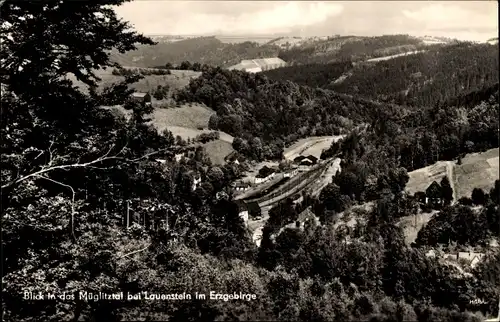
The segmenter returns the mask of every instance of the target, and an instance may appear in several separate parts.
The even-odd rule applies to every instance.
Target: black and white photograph
[[[1,87],[0,134],[2,320],[10,322],[68,321],[233,321],[500,322],[499,33],[498,1],[228,1],[136,0],[0,0],[0,83]]]

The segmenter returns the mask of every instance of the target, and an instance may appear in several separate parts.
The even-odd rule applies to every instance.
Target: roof
[[[294,157],[294,162],[299,162],[305,159],[307,157],[300,155],[298,156],[295,158]]]
[[[240,70],[255,69],[261,67],[255,63],[251,62],[252,61],[244,63],[244,61],[241,61],[243,62],[233,66],[232,66],[227,69],[232,70]]]
[[[248,187],[251,185],[247,182],[236,182],[235,185],[235,187]]]
[[[307,158],[308,159],[315,162],[319,159],[318,158],[312,155],[308,155]]]
[[[440,198],[442,194],[441,187],[436,181],[433,181],[426,190],[426,193],[427,197],[431,197]]]
[[[275,172],[276,171],[266,166],[263,166],[259,171],[259,172],[256,177],[259,178],[264,178]]]
[[[458,258],[460,258],[472,261],[475,258],[481,259],[484,255],[483,253],[467,252],[459,252],[458,254]]]
[[[258,203],[256,202],[249,202],[247,205],[248,211],[250,212],[255,211],[260,212],[261,210],[261,209]]]
[[[131,94],[133,95],[131,96],[139,98],[144,98],[147,94],[148,93],[140,92],[135,92]]]
[[[227,155],[224,159],[226,161],[232,161],[237,159],[237,155],[238,156],[236,151],[232,151],[231,153]]]
[[[192,176],[197,179],[201,177],[201,175],[198,171],[194,170],[191,170],[187,171],[187,175],[188,174]]]
[[[233,201],[238,207],[240,212],[243,211],[249,210],[248,209],[247,203],[240,199],[238,200],[233,200]]]
[[[311,219],[314,220],[316,219],[316,215],[310,210],[310,207],[308,207],[298,215],[298,217],[297,221],[302,222],[304,222]]]

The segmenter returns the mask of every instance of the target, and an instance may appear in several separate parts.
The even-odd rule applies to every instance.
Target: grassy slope
[[[476,153],[468,155],[462,159],[461,166],[453,162],[453,180],[456,196],[457,200],[462,197],[469,197],[473,189],[477,187],[482,189],[486,192],[493,187],[494,183],[499,177],[499,149],[495,148],[482,153]],[[446,174],[446,162],[440,161],[433,165],[413,171],[409,173],[410,179],[406,187],[406,191],[411,194],[417,191],[423,191],[435,180],[439,182]]]
[[[159,109],[155,109],[152,116],[152,125],[160,131],[167,129],[175,136],[180,136],[184,139],[190,138],[194,138],[200,134],[213,132],[207,129],[210,116],[215,112],[210,109],[202,105],[197,104],[193,104],[189,106],[186,105],[179,108]],[[234,151],[232,144],[233,137],[223,132],[220,132],[220,139],[206,143],[204,145],[205,150],[213,164],[224,164],[224,158]],[[198,130],[198,128],[203,126],[204,130]],[[119,107],[116,107],[122,111],[126,111]]]
[[[495,180],[499,179],[499,149],[495,148],[482,153],[476,153],[468,155],[462,160],[462,164],[455,166],[454,172],[456,192],[458,198],[468,196],[469,198],[473,188],[480,188],[488,192],[493,186]]]
[[[292,160],[300,155],[313,155],[318,158],[320,157],[321,153],[324,149],[328,149],[331,145],[333,141],[337,141],[339,139],[344,136],[315,136],[301,139],[296,142],[284,150],[284,155],[286,159]]]

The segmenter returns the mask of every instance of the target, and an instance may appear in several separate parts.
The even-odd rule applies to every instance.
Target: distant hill
[[[276,57],[279,52],[279,47],[272,45],[260,45],[256,42],[228,43],[224,43],[215,37],[199,37],[176,41],[162,42],[152,46],[141,46],[136,50],[121,54],[117,52],[112,52],[112,59],[122,65],[138,67],[154,67],[163,66],[168,63],[175,64],[179,64],[184,61],[188,61],[192,63],[196,62],[213,66],[227,67],[238,63],[244,59],[251,59],[271,57]]]
[[[486,44],[459,43],[444,46],[434,45],[420,51],[398,56],[392,56],[358,62],[345,61],[322,64],[316,63],[293,65],[262,73],[272,80],[291,81],[301,85],[330,89],[348,94],[354,94],[381,101],[407,105],[431,105],[436,103],[457,99],[464,100],[468,105],[477,103],[475,98],[468,94],[475,91],[490,87],[498,82],[498,47]]]
[[[163,66],[167,63],[178,64],[185,61],[223,67],[234,65],[245,59],[265,58],[278,56],[287,62],[293,64],[325,63],[343,61],[358,61],[419,50],[427,47],[431,44],[444,44],[448,42],[442,39],[420,38],[405,35],[386,35],[375,37],[345,36],[319,37],[280,37],[264,41],[256,41],[251,38],[237,37],[239,41],[227,41],[227,37],[223,39],[219,36],[185,38],[169,36],[156,36],[152,38],[159,43],[153,46],[141,46],[136,50],[121,54],[116,51],[112,53],[113,60],[123,65],[138,67],[154,67]]]
[[[322,64],[317,63],[288,66],[263,72],[263,74],[273,80],[279,81],[288,80],[292,81],[298,84],[313,87],[326,87],[331,83],[346,73],[347,73],[353,68],[353,64],[349,61],[345,62]]]
[[[348,60],[356,61],[414,51],[428,46],[422,39],[406,35],[385,35],[376,37],[345,36],[327,37],[320,37],[301,42],[301,44],[281,51],[279,57],[288,62],[300,64],[311,63],[327,63]]]
[[[381,62],[357,64],[349,76],[341,82],[324,86],[337,91],[350,94],[355,94],[374,99],[402,104],[417,105],[431,105],[498,83],[499,57],[499,47],[486,44],[459,43],[453,45],[443,46],[432,46],[428,50],[411,55],[402,56]]]

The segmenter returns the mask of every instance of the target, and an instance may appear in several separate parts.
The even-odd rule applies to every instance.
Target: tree
[[[207,177],[210,182],[212,185],[216,190],[217,191],[222,188],[225,184],[225,180],[223,171],[218,167],[211,167],[207,173]]]
[[[11,91],[23,97],[31,97],[36,98],[42,88],[58,86],[69,90],[67,82],[58,78],[71,72],[87,85],[94,85],[99,78],[95,75],[94,69],[100,67],[117,66],[110,62],[107,51],[115,48],[122,53],[136,48],[135,43],[151,45],[155,43],[150,39],[129,30],[130,25],[118,19],[113,9],[106,5],[121,5],[126,0],[105,0],[94,3],[70,3],[55,1],[45,1],[40,3],[11,1],[7,0],[2,7],[2,17],[6,27],[1,34],[2,46],[2,64],[5,71],[2,75],[2,83],[8,84]],[[65,21],[66,28],[58,28],[57,23]],[[28,48],[38,48],[38,50],[25,50]]]
[[[24,320],[34,316],[46,320],[75,318],[93,319],[94,314],[105,313],[105,318],[116,319],[116,305],[103,302],[98,304],[85,303],[77,299],[57,303],[24,301],[25,311],[18,308],[28,283],[38,291],[71,294],[77,289],[112,291],[119,284],[115,268],[119,258],[128,256],[129,250],[116,245],[125,234],[119,226],[125,205],[136,196],[163,196],[163,201],[168,198],[167,179],[151,156],[166,157],[165,150],[170,148],[167,137],[160,135],[143,122],[144,109],[131,105],[134,115],[129,122],[100,107],[104,97],[96,92],[96,82],[100,81],[93,71],[103,68],[117,66],[109,60],[109,51],[114,48],[122,52],[135,48],[135,43],[154,44],[151,40],[129,30],[129,25],[117,18],[111,5],[119,5],[125,1],[113,0],[93,3],[53,1],[35,2],[4,1],[2,8],[1,58],[3,70],[1,77],[2,91],[1,103],[2,159],[2,220],[5,224],[2,245],[4,256],[9,259],[3,270],[9,298],[3,305],[9,320]],[[65,77],[70,73],[89,87],[89,94],[82,93]],[[138,250],[148,249],[147,237],[144,244],[126,243]],[[123,104],[127,97],[110,90],[108,94],[114,94]],[[43,276],[45,282],[38,281],[36,276]]]
[[[442,194],[445,205],[450,205],[453,200],[453,191],[447,176],[444,176],[440,183],[442,190]]]
[[[497,205],[499,205],[500,203],[500,180],[496,179],[498,180],[495,180],[494,187],[491,188],[489,195],[491,200]]]
[[[215,114],[213,114],[212,116],[211,114],[208,125],[209,129],[213,129],[214,130],[218,129],[219,117]]]
[[[474,188],[472,192],[471,197],[472,200],[475,205],[484,205],[486,201],[486,196],[483,190],[479,188]]]
[[[192,69],[192,66],[190,62],[188,61],[184,61],[180,64],[179,69],[182,70],[188,70]]]

